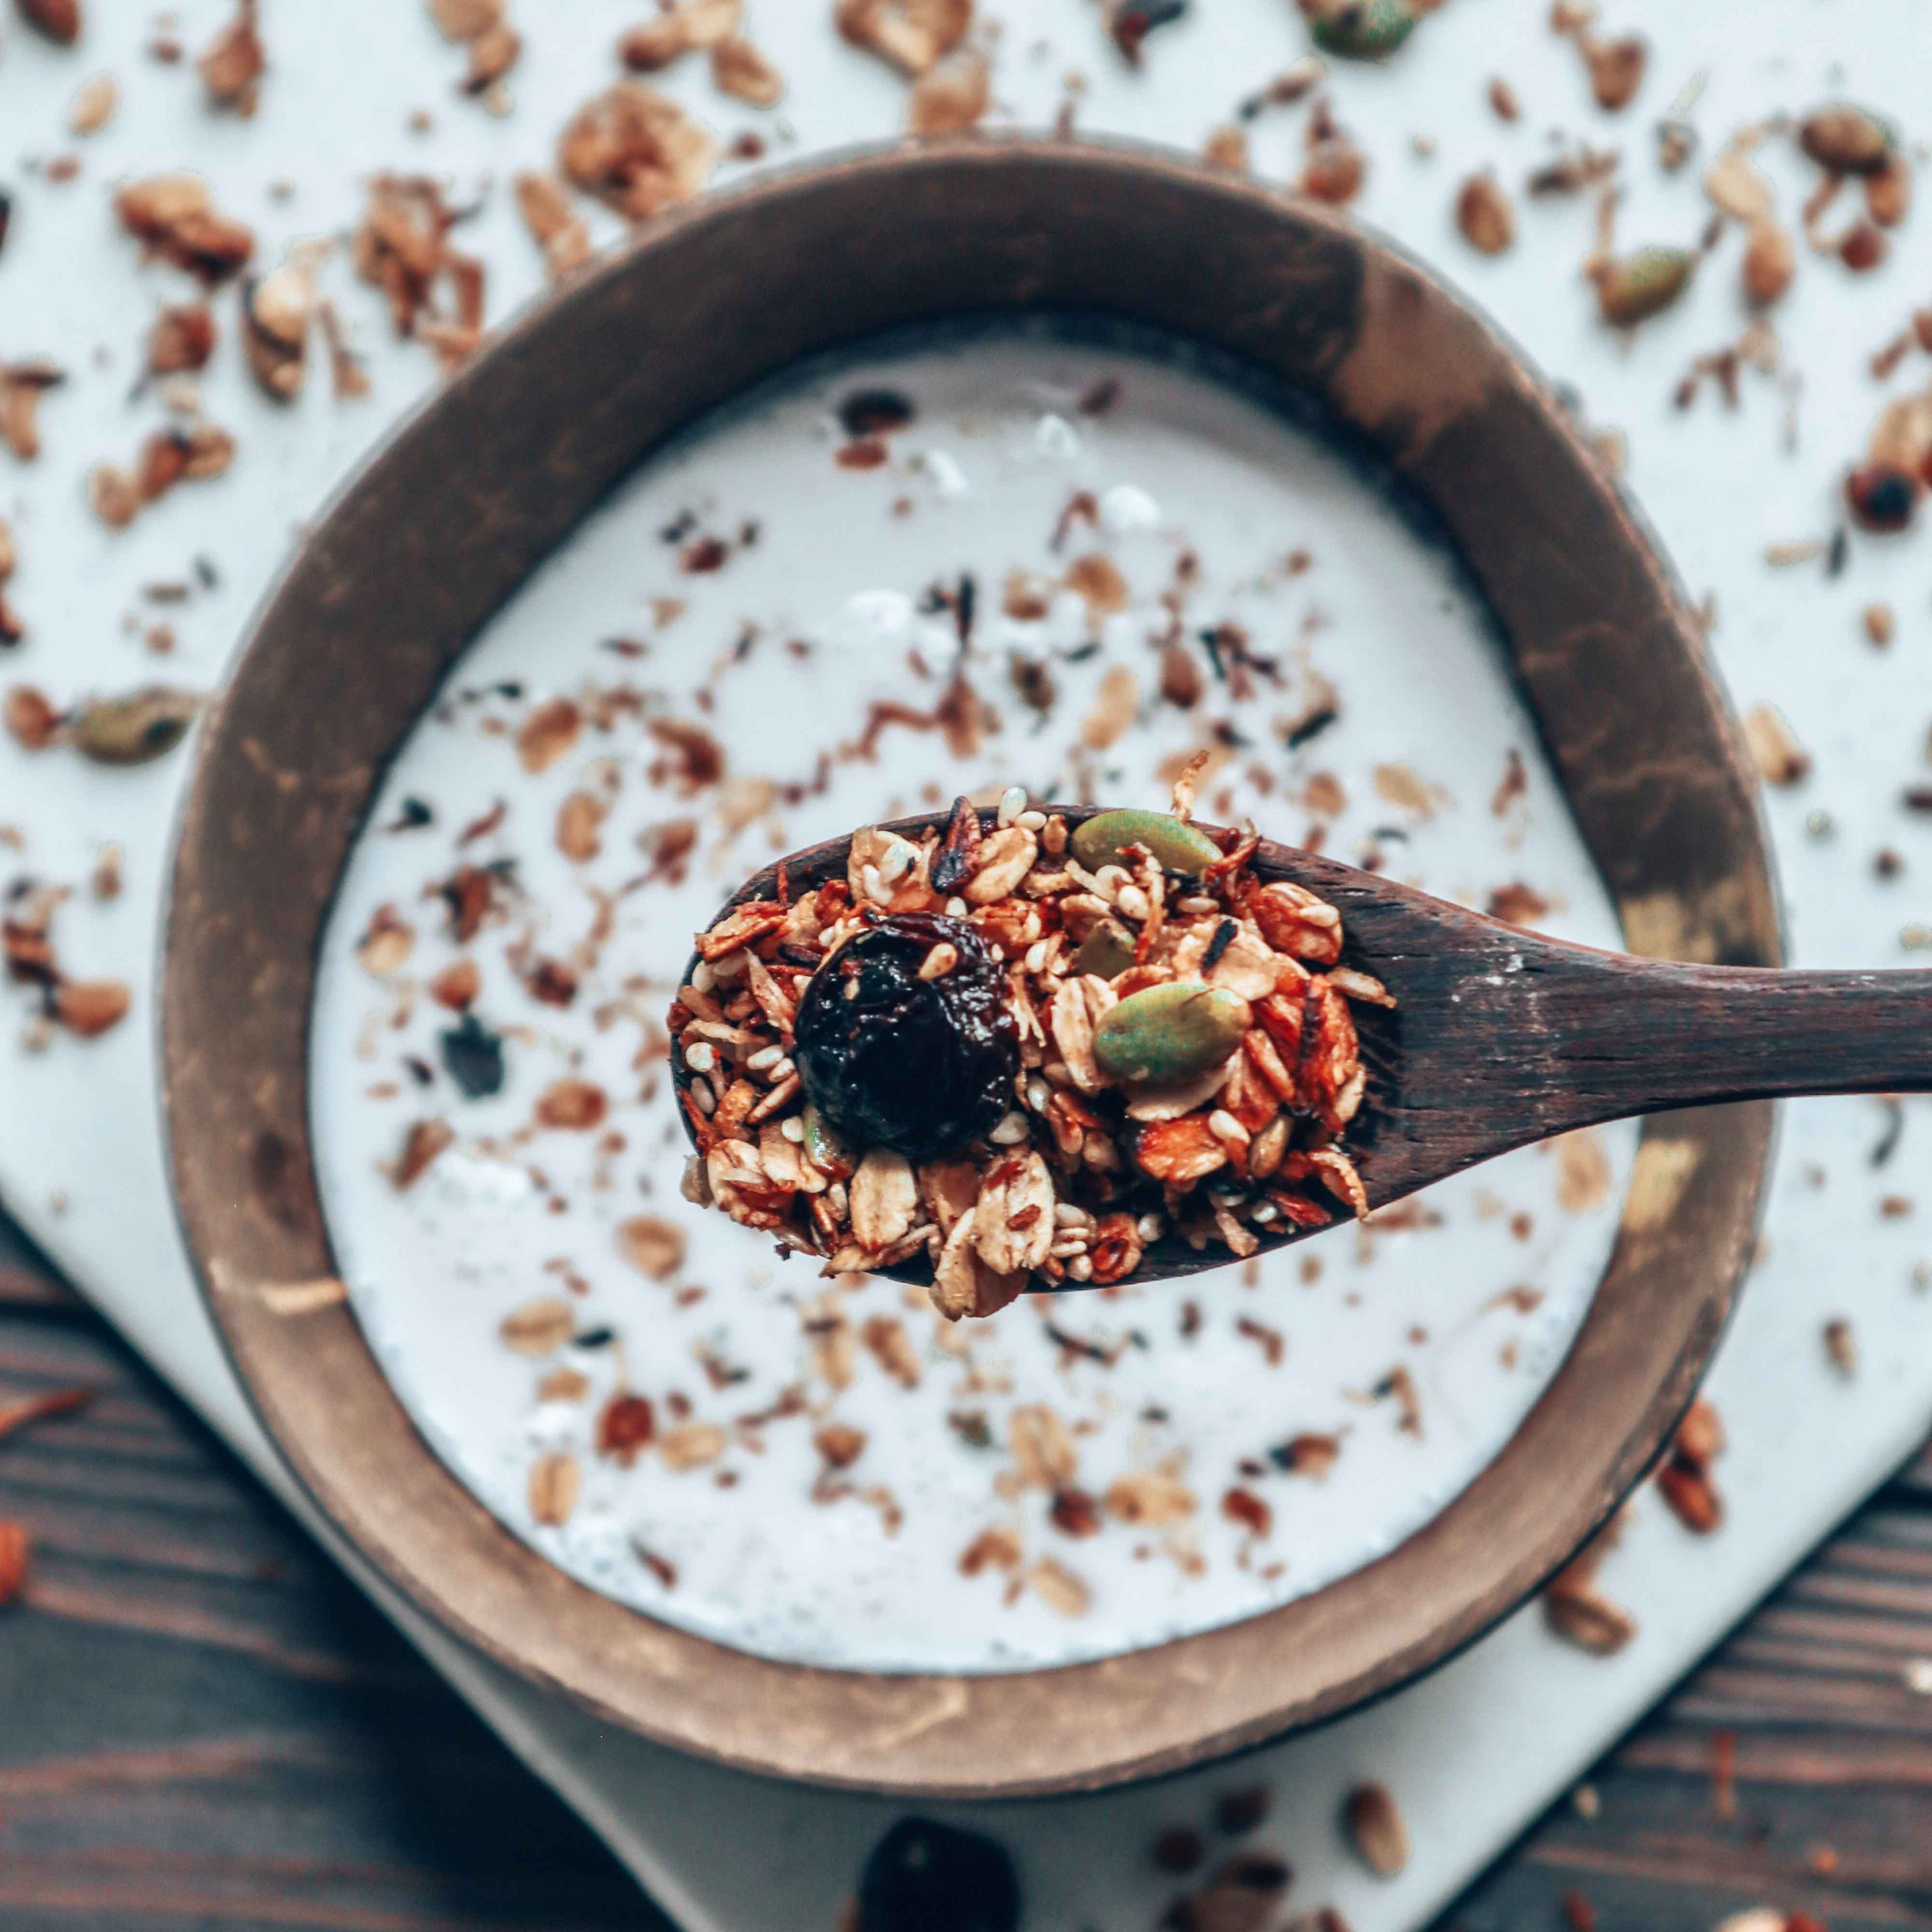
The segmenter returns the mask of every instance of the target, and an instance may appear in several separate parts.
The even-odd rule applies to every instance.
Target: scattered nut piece
[[[712,49],[711,60],[712,78],[721,92],[759,108],[772,108],[783,97],[786,88],[783,75],[774,63],[747,39],[736,35],[718,41]]]
[[[82,139],[99,131],[110,122],[118,104],[118,85],[112,73],[103,73],[92,76],[77,89],[70,105],[68,122],[70,133]]]
[[[1822,1333],[1826,1352],[1834,1366],[1846,1378],[1855,1375],[1858,1367],[1858,1354],[1853,1326],[1848,1318],[1836,1318],[1826,1322]]]
[[[712,134],[668,98],[634,81],[622,81],[582,106],[563,130],[558,149],[561,171],[574,182],[633,221],[640,221],[696,194],[709,178],[716,161],[717,147]]]
[[[44,37],[59,45],[72,46],[79,39],[82,23],[80,0],[16,0],[17,10],[23,20]]]
[[[658,1216],[646,1215],[626,1220],[615,1230],[619,1253],[650,1279],[660,1281],[669,1279],[682,1267],[686,1252],[685,1235],[678,1225]]]
[[[42,358],[10,364],[0,364],[0,439],[20,460],[31,460],[38,456],[40,447],[38,422],[38,402],[44,391],[65,382],[65,372],[50,360]]]
[[[1768,784],[1781,788],[1796,784],[1809,776],[1813,760],[1798,742],[1780,710],[1769,704],[1760,704],[1748,711],[1742,722],[1746,740],[1762,778]]]
[[[258,106],[261,80],[267,68],[266,56],[258,32],[256,0],[238,0],[237,14],[200,58],[196,66],[212,105],[232,111],[243,118],[252,117]]]
[[[515,176],[514,188],[519,211],[530,234],[542,249],[551,276],[560,278],[586,260],[592,250],[588,227],[572,208],[563,186],[550,175],[525,171]]]
[[[581,1486],[581,1471],[576,1458],[567,1451],[554,1451],[540,1456],[530,1468],[528,1486],[528,1501],[531,1515],[538,1524],[555,1528],[567,1522],[576,1504]]]
[[[836,0],[834,21],[844,38],[880,56],[912,77],[925,74],[965,37],[973,19],[973,0]]]
[[[736,34],[742,21],[742,0],[680,0],[680,4],[665,6],[657,16],[626,34],[618,44],[619,58],[635,71],[656,71],[670,64],[687,52],[716,48]]]
[[[299,392],[305,376],[308,330],[315,304],[314,282],[305,259],[298,254],[265,276],[244,279],[241,303],[244,347],[250,368],[263,392],[279,401],[290,400]]]
[[[506,0],[428,0],[428,11],[440,31],[452,42],[468,42],[478,38],[502,22],[506,15]]]
[[[1406,1868],[1410,1857],[1410,1843],[1406,1826],[1393,1797],[1384,1786],[1372,1783],[1356,1786],[1345,1801],[1343,1824],[1353,1847],[1369,1869],[1380,1877],[1395,1877]]]
[[[934,135],[964,131],[978,125],[990,105],[990,64],[983,54],[962,52],[950,56],[920,76],[908,96],[907,127],[914,134]]]
[[[1515,238],[1515,214],[1510,200],[1492,173],[1486,170],[1468,177],[1459,191],[1456,206],[1456,223],[1464,238],[1480,252],[1488,255],[1499,254],[1509,248]]]
[[[254,233],[245,225],[221,215],[215,210],[207,182],[196,174],[180,173],[145,177],[117,192],[114,206],[124,227],[149,250],[213,286],[228,279],[245,266],[254,253]]]

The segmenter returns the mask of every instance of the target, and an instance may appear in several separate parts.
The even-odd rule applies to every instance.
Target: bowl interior
[[[218,1323],[263,1420],[321,1506],[401,1588],[495,1656],[658,1738],[756,1770],[902,1792],[983,1796],[1085,1786],[1175,1767],[1334,1713],[1407,1681],[1481,1633],[1564,1561],[1652,1460],[1709,1357],[1749,1245],[1769,1142],[1768,1106],[1679,1113],[1646,1130],[1610,1270],[1568,1360],[1502,1455],[1426,1528],[1328,1590],[1246,1622],[1105,1661],[1009,1677],[871,1676],[766,1661],[651,1622],[576,1583],[510,1535],[445,1470],[413,1429],[341,1303],[278,1291],[334,1274],[309,1147],[305,1035],[318,943],[341,870],[385,764],[455,657],[500,602],[634,463],[684,424],[778,369],[856,337],[940,316],[1050,306],[1121,316],[1204,341],[1295,386],[1372,447],[1432,505],[1489,600],[1556,769],[1636,950],[1754,964],[1777,960],[1774,902],[1750,784],[1689,614],[1653,550],[1553,401],[1482,322],[1409,263],[1344,225],[1274,195],[1151,154],[1082,145],[980,141],[860,157],[759,185],[671,218],[525,317],[405,427],[330,508],[268,604],[201,745],[182,832],[167,934],[163,1023],[168,1122],[177,1196]]]

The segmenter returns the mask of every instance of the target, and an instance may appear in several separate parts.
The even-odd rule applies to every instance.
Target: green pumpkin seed
[[[124,765],[142,764],[160,757],[174,748],[186,734],[202,703],[198,694],[169,687],[152,686],[118,698],[89,700],[75,712],[69,728],[72,744],[83,756],[99,763]]]
[[[1381,60],[1394,53],[1404,43],[1419,19],[1407,0],[1322,0],[1311,14],[1310,28],[1316,44],[1324,51],[1346,58]]]
[[[1076,860],[1090,871],[1119,860],[1125,848],[1136,843],[1145,846],[1164,869],[1196,875],[1222,857],[1220,849],[1204,832],[1172,815],[1150,811],[1124,809],[1100,813],[1084,822],[1072,834],[1070,844]]]
[[[1110,980],[1135,964],[1136,947],[1132,937],[1118,921],[1108,918],[1095,926],[1075,953],[1072,963],[1075,971]]]
[[[1804,153],[1822,166],[1841,172],[1873,173],[1886,166],[1894,148],[1897,137],[1890,125],[1870,112],[1848,104],[1836,104],[1815,111],[1801,124],[1798,136]]]
[[[826,1121],[814,1105],[808,1102],[803,1111],[804,1146],[807,1154],[816,1166],[836,1178],[845,1178],[856,1171],[860,1159]]]
[[[1690,252],[1672,248],[1651,245],[1610,264],[1597,284],[1600,308],[1605,320],[1619,326],[1631,326],[1666,309],[1678,298],[1689,282],[1696,259]]]
[[[1238,1048],[1252,1020],[1248,1003],[1235,994],[1198,982],[1180,982],[1150,988],[1123,999],[1108,1011],[1094,1031],[1094,1052],[1100,1067],[1115,1079],[1136,1084],[1167,1084],[1200,1076],[1218,1065]]]

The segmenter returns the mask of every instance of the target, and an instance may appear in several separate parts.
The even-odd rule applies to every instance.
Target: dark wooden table
[[[0,1927],[6,1932],[573,1932],[664,1927],[592,1835],[514,1759],[326,1562],[241,1467],[21,1241],[0,1222],[0,1397],[84,1381],[100,1392],[84,1413],[40,1425],[0,1446],[0,1514],[28,1526],[38,1561],[26,1598],[0,1616]],[[1602,1932],[1706,1932],[1727,1912],[1757,1903],[1809,1911],[1838,1931],[1932,1927],[1932,1697],[1906,1688],[1905,1663],[1932,1655],[1932,1454],[1909,1468],[1594,1773],[1594,1817],[1565,1801],[1537,1823],[1442,1922],[1464,1932],[1540,1932],[1584,1922],[1566,1894],[1586,1900]],[[1713,1764],[1735,1739],[1735,1815],[1724,1816]]]

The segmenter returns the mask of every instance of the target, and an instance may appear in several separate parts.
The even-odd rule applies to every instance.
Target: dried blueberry
[[[494,1095],[502,1089],[505,1076],[503,1044],[501,1038],[482,1025],[473,1013],[465,1012],[458,1027],[442,1032],[440,1037],[440,1053],[446,1068],[466,1098],[480,1098]]]
[[[1002,1846],[991,1839],[914,1816],[897,1823],[873,1850],[859,1885],[859,1932],[1016,1932],[1021,1909],[1019,1888],[1010,1858]]]
[[[988,1131],[1011,1107],[1019,1058],[1017,1024],[1006,1002],[1006,982],[994,956],[975,928],[963,920],[928,913],[884,916],[838,950],[808,983],[797,1011],[795,1058],[806,1096],[840,1134],[861,1149],[881,1146],[917,1160],[944,1153]],[[957,958],[941,976],[924,980],[920,972],[937,946],[950,946]]]

